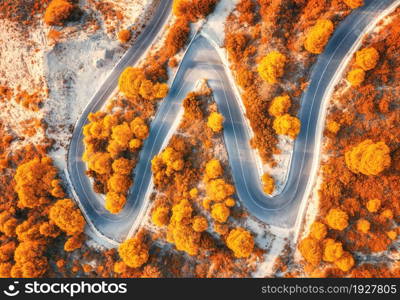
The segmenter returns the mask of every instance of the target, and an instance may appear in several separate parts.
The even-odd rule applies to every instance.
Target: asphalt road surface
[[[168,138],[175,130],[182,106],[182,101],[193,88],[198,80],[205,78],[212,89],[220,112],[225,116],[224,129],[224,137],[238,197],[251,214],[267,224],[281,228],[294,228],[302,217],[304,205],[313,184],[319,159],[320,145],[325,117],[325,109],[329,96],[343,71],[344,67],[365,33],[372,28],[371,24],[385,14],[398,0],[367,0],[364,6],[356,10],[338,26],[324,52],[313,67],[309,87],[302,97],[299,117],[302,123],[301,131],[295,143],[288,177],[284,188],[280,194],[270,197],[263,193],[254,150],[249,147],[250,135],[233,80],[220,55],[214,42],[200,33],[192,42],[184,57],[172,83],[169,94],[161,103],[150,129],[150,134],[141,151],[139,161],[134,172],[134,183],[128,194],[126,206],[121,213],[114,215],[104,209],[104,196],[94,193],[91,182],[85,174],[86,166],[81,159],[84,150],[82,128],[88,122],[87,117],[90,112],[99,111],[117,86],[118,77],[125,67],[133,65],[146,50],[161,29],[170,12],[170,4],[162,1],[151,26],[146,27],[139,39],[119,63],[85,110],[76,125],[69,148],[67,173],[74,195],[86,218],[88,223],[100,242],[108,246],[114,246],[135,232],[148,207],[150,194],[153,188],[151,168],[151,159],[161,151],[168,143]]]

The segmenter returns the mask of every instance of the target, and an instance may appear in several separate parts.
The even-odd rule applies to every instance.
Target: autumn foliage
[[[177,204],[173,206],[172,210],[172,214],[170,222],[168,226],[167,238],[168,242],[175,244],[176,248],[189,254],[193,256],[198,254],[200,243],[200,238],[201,236],[199,232],[195,230],[197,225],[193,224],[194,220],[192,215],[193,211],[192,206],[188,200],[184,199]]]
[[[315,54],[319,54],[323,52],[324,48],[328,41],[334,30],[334,25],[331,20],[321,19],[316,22],[316,23],[310,30],[307,34],[304,44],[305,49],[311,53]]]
[[[250,232],[240,227],[238,227],[232,230],[231,230],[228,236],[226,241],[228,248],[230,248],[233,252],[236,258],[246,258],[250,256],[254,248],[254,239]]]
[[[85,222],[79,210],[72,201],[68,199],[60,200],[65,194],[57,175],[58,171],[53,165],[52,160],[43,154],[33,152],[32,156],[28,155],[15,169],[15,182],[12,186],[16,193],[15,201],[18,201],[18,207],[0,211],[0,237],[1,241],[0,252],[0,276],[5,277],[12,277],[16,278],[27,277],[40,277],[48,273],[51,256],[47,248],[57,245],[55,241],[63,242],[64,232],[68,235],[74,235],[65,242],[64,249],[68,251],[73,251],[81,247],[86,237],[83,233]]]
[[[365,78],[365,71],[361,68],[355,68],[348,73],[347,79],[353,87],[354,86],[358,86],[362,84],[364,82]]]
[[[190,26],[189,22],[185,18],[181,18],[176,21],[172,26],[166,37],[165,43],[166,47],[164,50],[166,52],[162,54],[167,57],[171,57],[177,54],[185,45],[187,43],[190,32]]]
[[[216,112],[212,112],[208,118],[208,120],[207,124],[209,128],[211,128],[212,131],[217,133],[221,131],[222,131],[224,118],[221,113]]]
[[[379,53],[375,48],[371,47],[367,48],[365,48],[359,51],[357,51],[356,56],[356,64],[365,71],[367,71],[371,70],[375,68],[378,62],[379,58]]]
[[[89,175],[95,178],[95,191],[106,194],[105,208],[112,213],[119,213],[123,208],[126,202],[126,195],[132,183],[131,174],[135,164],[135,156],[137,152],[141,147],[144,139],[146,139],[149,133],[149,128],[142,118],[130,115],[126,116],[122,116],[113,114],[97,113],[89,115],[90,124],[85,125],[83,132],[84,136],[85,149],[83,160],[88,163]]]
[[[315,239],[318,240],[323,240],[327,235],[328,231],[327,226],[323,223],[317,221],[313,223],[310,230],[310,236]]]
[[[354,9],[364,5],[364,0],[343,0],[345,4],[349,6],[350,8]]]
[[[191,22],[195,22],[199,19],[203,18],[213,11],[216,4],[219,0],[174,0],[172,9],[175,16],[189,19]]]
[[[284,74],[285,65],[287,60],[286,56],[281,53],[277,51],[272,51],[266,56],[262,59],[258,66],[258,72],[262,79],[263,79],[270,84],[274,84],[277,83],[279,78],[281,78]]]
[[[119,31],[118,36],[118,40],[122,43],[126,43],[130,40],[132,35],[130,30],[126,29],[122,29],[124,30]]]
[[[167,84],[163,83],[154,83],[150,80],[146,79],[144,72],[140,69],[131,67],[127,67],[120,76],[118,85],[121,92],[125,94],[126,97],[133,98],[140,96],[147,100],[152,100],[164,98],[168,92],[168,88]]]
[[[290,116],[289,114],[285,114],[281,116],[280,116],[275,119],[273,123],[273,127],[275,130],[277,134],[290,136],[289,137],[292,139],[296,139],[296,138],[300,131],[301,124],[300,120],[296,117]]]
[[[125,240],[124,242],[119,245],[118,251],[119,255],[125,264],[130,267],[135,268],[139,268],[148,261],[149,257],[149,250],[147,245],[144,241],[142,236],[139,235],[133,238]]]
[[[334,208],[329,211],[329,212],[326,217],[326,221],[329,227],[333,229],[338,230],[340,231],[345,229],[348,225],[348,214],[340,209]]]
[[[360,173],[366,175],[377,175],[390,166],[391,162],[390,151],[389,147],[383,142],[374,143],[372,140],[366,140],[358,145],[353,147],[345,153],[346,164],[352,172],[356,173]]]
[[[266,194],[270,195],[274,192],[275,186],[275,182],[273,178],[267,173],[265,173],[262,177],[263,190]]]
[[[57,169],[52,164],[52,160],[46,157],[41,159],[36,158],[24,164],[20,165],[17,169],[15,177],[16,184],[15,189],[18,194],[19,200],[18,204],[22,208],[31,208],[49,203],[52,196],[55,197],[62,197],[64,194],[60,185],[60,182],[57,178]]]
[[[274,98],[270,106],[269,110],[269,114],[274,117],[278,117],[288,113],[289,110],[291,106],[291,100],[289,96],[287,95],[281,95],[283,96],[278,96]]]
[[[80,211],[70,199],[64,199],[62,200],[58,200],[55,204],[51,206],[49,213],[49,217],[51,221],[52,221],[62,230],[68,235],[74,235],[82,233],[84,229],[85,223],[84,219]]]
[[[215,159],[213,159],[206,163],[206,174],[207,178],[211,179],[215,179],[219,177],[223,174],[223,169],[219,160]]]
[[[315,268],[319,266],[321,262],[333,263],[337,268],[344,272],[348,272],[353,267],[355,263],[353,256],[348,252],[343,249],[342,243],[332,238],[325,238],[327,234],[326,226],[322,223],[318,222],[313,222],[309,236],[300,241],[298,248],[304,259],[311,267]]]
[[[75,4],[74,6],[70,1],[66,0],[53,0],[48,6],[45,12],[44,18],[44,22],[49,25],[62,25],[64,21],[68,19],[75,8]]]
[[[230,228],[230,216],[238,209],[234,198],[235,188],[229,181],[224,171],[224,164],[213,155],[213,139],[221,138],[209,129],[207,122],[209,113],[217,111],[214,103],[210,105],[210,92],[208,88],[203,87],[201,91],[189,93],[183,102],[184,112],[179,128],[163,151],[154,157],[152,161],[153,178],[158,194],[155,198],[151,214],[152,223],[161,228],[163,237],[165,232],[166,241],[174,245],[176,249],[201,260],[215,251],[219,251],[214,237],[208,233],[212,231],[226,238]],[[238,257],[247,257],[253,250],[252,238],[247,242],[247,234],[242,234],[232,238],[231,247],[238,253]],[[250,244],[242,249],[240,243]],[[201,178],[203,182],[199,184]]]
[[[316,266],[321,262],[322,258],[322,249],[320,244],[317,239],[311,238],[310,237],[304,239],[300,242],[298,247],[300,252],[305,260],[310,264],[313,266]]]
[[[46,247],[45,243],[42,241],[35,241],[31,240],[29,241],[25,241],[19,244],[15,251],[14,256],[15,264],[11,270],[11,277],[17,278],[19,277],[30,278],[39,277],[43,276],[46,271],[48,267],[48,261],[44,254]]]
[[[167,225],[168,225],[170,218],[170,214],[171,210],[169,206],[165,205],[156,206],[152,213],[152,216],[151,216],[153,224],[154,224],[159,227],[161,227]]]

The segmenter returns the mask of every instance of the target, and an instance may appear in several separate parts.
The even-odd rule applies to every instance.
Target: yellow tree
[[[223,170],[219,160],[215,159],[211,159],[206,165],[206,174],[208,179],[215,179],[219,177],[223,174]]]
[[[322,258],[322,249],[320,245],[319,241],[311,237],[307,237],[300,242],[298,248],[299,250],[306,262],[315,267],[316,266],[321,262]]]
[[[235,193],[235,189],[233,185],[229,184],[224,180],[220,178],[221,179],[215,179],[208,182],[206,188],[207,196],[213,201],[219,202],[222,201],[231,196]]]
[[[387,168],[391,165],[390,148],[383,142],[374,143],[372,140],[366,140],[361,143],[347,151],[346,150],[345,157],[346,165],[352,172],[357,173],[361,173],[365,175],[377,175]]]
[[[126,203],[126,196],[123,194],[116,192],[111,191],[106,194],[105,201],[105,207],[110,213],[115,214],[119,213],[122,210]]]
[[[49,219],[53,222],[62,230],[68,235],[73,235],[82,233],[84,229],[85,225],[85,221],[79,209],[75,205],[71,199],[62,199],[64,200],[59,200],[51,206],[49,213]]]
[[[371,70],[375,68],[378,62],[379,58],[379,53],[375,48],[371,47],[367,48],[365,48],[359,51],[357,51],[356,56],[356,64],[365,71]]]
[[[334,209],[330,209],[325,219],[329,227],[333,229],[341,231],[345,229],[348,225],[348,217],[347,213],[342,210],[338,208],[332,208]]]
[[[337,261],[336,259],[335,264],[341,271],[346,272],[347,272],[354,266],[355,262],[353,257],[349,252],[345,251],[341,257]]]
[[[278,51],[272,51],[262,59],[258,66],[258,72],[261,78],[267,82],[271,84],[277,83],[279,78],[281,78],[284,74],[285,65],[287,60],[286,56]]]
[[[295,140],[300,131],[301,124],[300,120],[296,117],[293,117],[288,114],[283,114],[285,115],[280,116],[275,119],[273,123],[273,127],[277,134],[284,135],[286,135]]]
[[[208,118],[207,125],[208,127],[212,129],[212,131],[217,133],[221,131],[222,131],[224,118],[221,114],[216,112],[212,112]]]
[[[126,97],[131,98],[135,98],[139,96],[147,100],[151,100],[163,98],[167,95],[168,91],[168,85],[164,83],[154,83],[146,78],[143,70],[137,68],[129,67],[124,70],[120,76],[118,85],[121,92],[125,94]]]
[[[311,227],[310,234],[311,237],[317,240],[323,240],[326,236],[328,232],[327,227],[326,225],[320,222],[317,221],[313,223]]]
[[[273,178],[267,173],[265,173],[262,177],[263,189],[265,193],[271,195],[273,192],[275,188],[275,182]]]
[[[153,224],[154,224],[159,227],[161,227],[167,225],[168,225],[170,218],[170,207],[169,207],[166,205],[160,205],[156,207],[155,208],[152,213],[151,217]]]
[[[49,25],[62,25],[65,20],[69,18],[72,12],[75,8],[75,6],[70,2],[66,0],[52,0],[48,6],[45,12],[44,17],[44,22]]]
[[[254,248],[254,239],[250,232],[240,227],[238,227],[232,230],[231,230],[228,236],[226,241],[228,248],[232,250],[236,258],[246,258],[250,256]]]
[[[178,250],[183,251],[193,256],[197,255],[199,251],[201,234],[193,228],[193,220],[192,215],[193,209],[189,201],[184,199],[172,207],[172,214],[168,228],[167,235],[167,241],[174,244]]]
[[[311,53],[318,54],[322,53],[328,41],[334,30],[334,24],[329,20],[323,19],[319,19],[313,27],[309,31],[306,36],[304,44],[305,49]]]
[[[36,158],[18,166],[15,177],[15,191],[17,192],[19,200],[19,206],[22,208],[33,208],[48,203],[53,192],[55,194],[59,194],[61,188],[58,181],[54,181],[57,175],[57,169],[54,167],[51,158],[45,157],[40,159]]]
[[[289,110],[291,106],[291,100],[289,96],[290,95],[283,95],[281,96],[275,97],[272,102],[269,109],[269,112],[271,116],[278,117],[287,113]]]
[[[361,68],[355,68],[349,72],[347,76],[347,80],[349,81],[352,86],[359,86],[364,82],[365,78],[365,71]]]
[[[364,5],[364,0],[343,0],[345,4],[349,6],[350,8],[354,9]]]
[[[327,262],[334,262],[340,258],[343,254],[344,253],[342,245],[342,243],[340,242],[335,241],[334,239],[328,238],[323,241],[323,260]]]
[[[217,203],[213,205],[211,211],[211,215],[213,219],[220,223],[225,223],[227,220],[230,214],[230,211],[228,207],[223,203]]]
[[[144,242],[142,237],[137,236],[137,237],[132,238],[125,241],[119,246],[118,251],[121,258],[126,265],[132,268],[139,268],[148,261],[149,255],[149,248]]]
[[[202,232],[208,229],[208,223],[206,218],[202,216],[197,216],[193,218],[193,220],[192,227],[194,231],[198,232]]]

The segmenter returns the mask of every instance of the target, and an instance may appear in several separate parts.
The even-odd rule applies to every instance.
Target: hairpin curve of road
[[[115,247],[127,237],[132,236],[138,227],[148,207],[150,194],[153,188],[151,168],[151,159],[165,147],[178,124],[183,99],[192,90],[199,79],[206,78],[219,109],[225,118],[224,127],[224,138],[238,198],[250,213],[259,220],[275,227],[293,230],[296,240],[307,202],[314,183],[320,159],[320,151],[327,104],[335,86],[342,76],[348,63],[360,45],[364,36],[373,29],[378,22],[393,11],[399,4],[400,0],[368,0],[364,6],[354,11],[338,26],[325,49],[313,67],[308,87],[301,99],[301,107],[298,115],[302,124],[300,133],[295,142],[286,183],[281,193],[273,196],[264,195],[260,180],[260,168],[256,153],[249,145],[251,131],[246,121],[239,93],[236,87],[223,52],[214,41],[200,30],[191,41],[172,81],[169,94],[160,104],[155,117],[150,126],[150,133],[140,153],[139,161],[134,170],[134,183],[127,196],[127,202],[122,212],[115,216],[104,209],[104,197],[94,192],[90,180],[85,174],[86,166],[82,159],[84,149],[82,128],[88,122],[87,117],[90,112],[98,111],[116,88],[119,75],[125,67],[135,64],[151,45],[168,19],[171,8],[170,1],[161,1],[152,22],[148,25],[135,44],[124,56],[114,69],[87,106],[76,124],[68,151],[67,177],[73,194],[97,240],[106,247]]]

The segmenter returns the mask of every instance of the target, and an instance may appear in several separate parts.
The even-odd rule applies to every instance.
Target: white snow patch
[[[221,47],[223,46],[225,38],[225,22],[230,13],[233,11],[237,4],[239,0],[221,0],[216,7],[213,13],[208,16],[207,21],[202,30],[206,34],[209,36]]]

